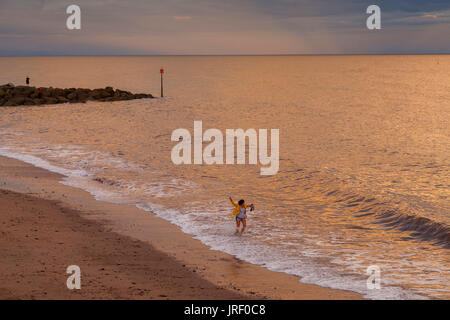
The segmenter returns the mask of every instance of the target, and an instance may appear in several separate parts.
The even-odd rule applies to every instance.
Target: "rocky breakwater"
[[[130,92],[117,89],[115,90],[111,87],[99,89],[67,88],[69,89],[39,87],[21,86],[15,86],[12,84],[9,84],[0,86],[0,106],[15,106],[26,105],[24,106],[56,104],[67,103],[84,103],[87,101],[115,101],[150,98],[155,98],[150,94],[134,94]]]

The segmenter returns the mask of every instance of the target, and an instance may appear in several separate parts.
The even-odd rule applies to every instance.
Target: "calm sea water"
[[[42,107],[0,108],[0,154],[12,156],[68,175],[64,183],[84,188],[103,200],[133,204],[144,210],[152,211],[214,248],[268,268],[301,276],[302,281],[360,292],[371,298],[450,298],[450,56],[309,56],[247,57],[122,57],[0,58],[0,83],[23,83],[26,76],[30,76],[32,84],[38,86],[98,88],[108,86],[138,92],[159,93],[159,68],[165,67],[166,98],[108,103],[71,104]],[[203,120],[203,129],[275,128],[280,130],[280,170],[276,176],[261,176],[259,165],[206,165],[174,166],[169,153],[176,143],[170,141],[171,132],[179,127],[193,131],[194,120]],[[229,195],[256,205],[257,210],[249,214],[248,232],[241,237],[235,236],[232,209],[227,199]],[[381,269],[381,290],[368,290],[366,269],[374,264]]]

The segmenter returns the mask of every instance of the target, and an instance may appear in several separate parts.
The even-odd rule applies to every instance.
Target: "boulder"
[[[10,98],[7,103],[12,103],[14,105],[23,105],[25,101],[25,98],[20,96],[16,96],[11,98]]]
[[[33,99],[29,98],[25,98],[25,100],[23,104],[24,105],[30,106],[35,104],[34,103]]]
[[[100,99],[109,97],[113,95],[113,92],[110,92],[104,89],[95,89],[91,91],[90,96],[93,99],[98,100]]]
[[[18,86],[14,88],[13,93],[14,95],[19,96],[17,95],[24,96],[28,96],[35,92],[35,88],[34,87],[24,86]]]
[[[44,100],[43,99],[35,98],[33,100],[32,98],[34,105],[39,105],[43,104]]]
[[[61,97],[66,95],[64,89],[56,88],[54,90],[53,88],[52,96],[55,97]]]
[[[52,97],[53,95],[53,88],[40,88],[41,90],[41,96],[46,98],[48,97]]]
[[[3,105],[6,106],[18,106],[18,104],[11,99],[11,100],[6,101]]]
[[[72,92],[67,95],[67,99],[69,99],[71,101],[75,102],[78,98],[77,94],[76,92]]]
[[[45,97],[44,102],[42,103],[47,104],[57,104],[58,102],[58,100],[56,98],[52,97]]]
[[[113,96],[114,94],[114,89],[111,87],[105,87],[105,91],[110,95],[108,96]]]
[[[77,101],[74,102],[80,102],[78,101],[84,102],[90,99],[90,94],[91,90],[87,89],[75,89],[77,90],[73,93],[76,93],[77,97]]]
[[[58,103],[68,103],[69,101],[66,97],[62,96],[58,96],[56,99],[58,100]]]
[[[76,91],[76,90],[75,88],[72,88],[68,89],[63,89],[64,91],[64,96],[66,96],[66,97],[70,94]]]
[[[153,98],[153,96],[148,94],[135,94],[134,97],[134,99],[140,99],[149,98]]]

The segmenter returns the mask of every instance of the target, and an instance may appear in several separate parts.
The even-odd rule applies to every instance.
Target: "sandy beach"
[[[2,258],[0,264],[0,299],[311,299],[361,299],[361,295],[351,292],[324,288],[319,286],[300,283],[298,277],[271,271],[245,262],[223,253],[211,250],[200,242],[183,233],[175,226],[166,221],[131,206],[111,204],[96,200],[87,192],[60,184],[61,176],[13,159],[0,157],[0,250]],[[66,286],[66,267],[74,264],[81,267],[81,290],[68,290]],[[127,216],[140,217],[141,224],[126,224]]]

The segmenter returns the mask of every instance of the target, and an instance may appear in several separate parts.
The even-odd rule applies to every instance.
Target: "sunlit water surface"
[[[138,92],[159,93],[159,68],[165,67],[165,98],[107,103],[95,102],[37,107],[0,108],[0,154],[12,156],[67,175],[65,183],[86,189],[99,199],[133,204],[173,222],[211,247],[272,269],[302,276],[302,281],[360,292],[371,298],[450,298],[450,169],[450,56],[379,56],[307,57],[286,56],[282,57],[94,57],[72,58],[0,58],[0,83],[22,83],[27,74],[36,86],[97,88],[108,86]],[[259,165],[174,165],[171,160],[171,132],[179,127],[193,131],[194,120],[202,120],[205,129],[280,129],[280,170],[275,176],[261,176]],[[232,209],[227,199],[229,195],[256,205],[256,211],[248,214],[248,232],[241,237],[235,236]],[[381,290],[368,290],[366,269],[374,264],[381,269]]]

